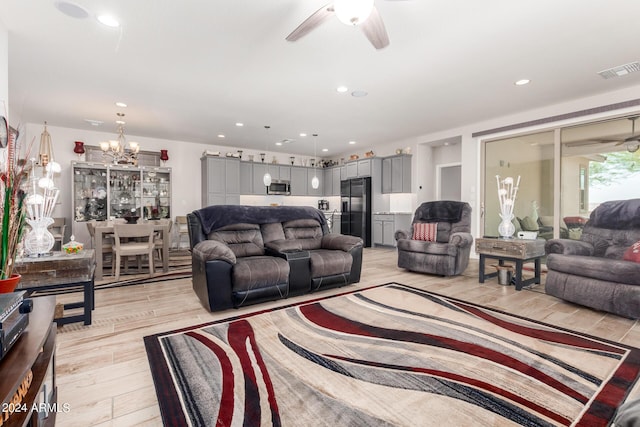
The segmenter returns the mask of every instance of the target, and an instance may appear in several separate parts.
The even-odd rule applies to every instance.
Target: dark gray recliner
[[[473,238],[470,232],[471,218],[471,207],[467,202],[451,201],[434,201],[422,203],[416,210],[412,223],[412,227],[417,223],[438,223],[436,241],[430,241],[412,240],[413,230],[398,230],[395,234],[398,252],[398,267],[417,272],[447,276],[460,275],[468,265]]]
[[[630,199],[604,202],[593,211],[583,229],[580,240],[556,239],[547,241],[546,246],[548,272],[545,287],[546,293],[568,301],[596,309],[635,319],[640,318],[640,263],[622,259],[624,252],[636,242],[640,240],[640,199]]]

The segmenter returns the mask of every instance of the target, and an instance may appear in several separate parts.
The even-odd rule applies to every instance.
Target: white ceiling
[[[640,0],[446,0],[375,1],[392,43],[387,48],[375,51],[358,28],[349,28],[334,18],[293,44],[284,39],[303,20],[325,4],[325,0],[73,0],[92,15],[85,19],[74,19],[55,9],[53,0],[1,0],[0,18],[9,30],[9,84],[10,110],[24,122],[45,122],[55,126],[116,132],[116,101],[127,102],[125,134],[311,155],[315,149],[329,148],[328,156],[349,150],[347,142],[354,139],[362,149],[572,99],[640,84],[640,73],[604,80],[597,71],[639,60]],[[95,15],[107,11],[121,18],[122,29],[111,29],[96,22]],[[335,91],[338,85],[368,92],[368,97],[358,98]],[[104,120],[102,127],[94,128],[83,119]],[[532,79],[528,86],[514,86],[515,79]],[[281,139],[296,140],[279,148],[272,144]],[[299,136],[299,132],[318,133],[317,138]],[[239,121],[246,125],[240,129],[234,125]]]

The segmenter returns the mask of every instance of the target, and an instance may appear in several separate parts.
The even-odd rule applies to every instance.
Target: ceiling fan
[[[334,0],[334,2],[326,5],[319,9],[304,21],[292,32],[286,38],[286,40],[292,42],[297,40],[304,36],[324,22],[335,15],[339,20],[347,25],[360,27],[367,38],[376,49],[381,49],[389,45],[389,39],[383,21],[374,4],[374,0]]]
[[[614,144],[614,146],[619,146],[624,144],[627,151],[632,152],[637,151],[640,147],[640,133],[636,135],[635,130],[635,122],[640,116],[635,116],[627,118],[632,122],[632,126],[631,135],[622,140],[616,139],[605,139],[582,141],[578,141],[566,144],[570,147],[576,147],[589,145],[602,144]]]

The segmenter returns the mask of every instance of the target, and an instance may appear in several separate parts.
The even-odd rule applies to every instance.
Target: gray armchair
[[[470,233],[471,215],[471,207],[467,202],[449,201],[435,201],[422,203],[416,210],[412,223],[412,229],[416,223],[437,223],[437,233],[434,241],[413,240],[413,230],[398,230],[395,234],[398,251],[398,267],[417,272],[448,276],[459,275],[465,270],[468,264],[473,238]]]
[[[604,202],[595,209],[583,229],[580,240],[556,239],[547,241],[545,246],[548,271],[545,287],[546,293],[581,305],[635,319],[640,318],[640,263],[624,260],[623,255],[635,242],[640,241],[640,199]]]

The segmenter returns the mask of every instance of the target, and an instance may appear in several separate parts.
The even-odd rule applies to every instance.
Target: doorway
[[[436,165],[436,200],[449,200],[460,201],[462,196],[461,191],[461,163],[452,163],[448,164]]]

